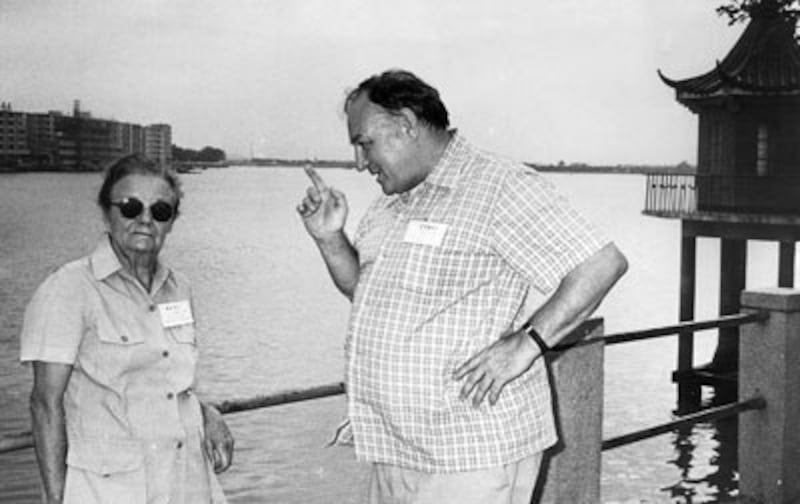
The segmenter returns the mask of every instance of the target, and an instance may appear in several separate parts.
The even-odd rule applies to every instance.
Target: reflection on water
[[[671,497],[673,502],[691,504],[725,502],[732,501],[738,494],[737,448],[738,430],[738,415],[679,428],[672,436],[675,449],[675,458],[668,461],[679,469],[679,481],[661,489]],[[735,385],[723,385],[706,389],[711,393],[701,401],[700,410],[723,405],[736,400]],[[701,496],[698,489],[706,489]],[[709,448],[701,451],[701,446]],[[680,414],[689,414],[688,410]]]

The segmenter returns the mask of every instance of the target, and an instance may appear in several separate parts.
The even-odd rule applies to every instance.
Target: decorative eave
[[[658,69],[658,75],[664,83],[675,90],[677,100],[686,105],[692,102],[723,97],[740,96],[800,96],[800,48],[794,39],[795,22],[776,13],[763,13],[753,18],[735,45],[722,61],[717,61],[713,69],[696,77],[679,80],[669,79]]]

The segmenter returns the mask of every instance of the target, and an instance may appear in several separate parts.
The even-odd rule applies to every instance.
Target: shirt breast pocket
[[[97,335],[99,342],[103,345],[114,345],[122,347],[130,347],[144,343],[144,334],[136,329],[135,325],[115,324],[108,320],[101,320],[96,323]],[[108,348],[113,349],[113,346]]]
[[[82,343],[78,358],[85,373],[95,381],[111,388],[123,387],[124,378],[132,361],[145,347],[145,334],[132,321],[116,320],[103,316],[96,319],[89,333]]]
[[[451,299],[460,297],[486,283],[494,276],[495,257],[485,252],[462,249],[437,247],[415,244],[410,244],[403,265],[401,280],[401,288],[426,296],[443,299]]]
[[[178,343],[185,344],[196,345],[196,336],[194,324],[190,323],[172,327],[167,330],[170,337]]]

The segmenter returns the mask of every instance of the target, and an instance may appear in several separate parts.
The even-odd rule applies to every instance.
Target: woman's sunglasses
[[[110,205],[118,207],[122,216],[128,219],[136,219],[144,210],[144,204],[138,199],[134,197],[130,197],[114,202]],[[149,206],[150,214],[154,220],[160,222],[167,222],[173,219],[177,209],[172,205],[164,201],[160,200]]]

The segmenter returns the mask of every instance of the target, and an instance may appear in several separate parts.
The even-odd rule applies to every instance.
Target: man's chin
[[[393,194],[395,191],[391,190],[393,189],[387,185],[384,180],[383,180],[379,175],[375,180],[381,188],[383,193],[387,195]]]

